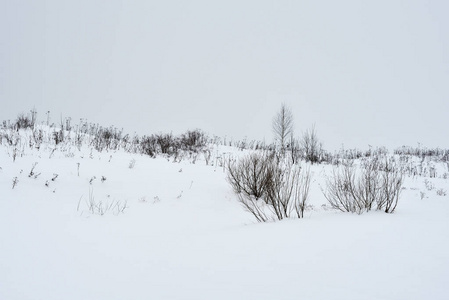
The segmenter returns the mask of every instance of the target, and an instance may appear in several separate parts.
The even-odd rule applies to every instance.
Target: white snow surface
[[[250,213],[244,211],[226,180],[226,175],[216,158],[210,166],[201,158],[194,163],[188,159],[178,162],[162,157],[154,158],[117,151],[99,153],[89,148],[57,150],[51,155],[50,147],[39,150],[27,150],[13,162],[10,146],[2,144],[0,150],[0,300],[46,299],[307,299],[449,299],[449,196],[437,196],[437,188],[449,189],[449,179],[439,178],[407,177],[398,207],[392,215],[374,211],[359,215],[324,209],[326,201],[320,190],[330,166],[316,165],[311,167],[313,175],[309,206],[304,219],[292,219],[268,223],[257,223]],[[111,209],[103,215],[93,214],[88,209],[89,193],[97,202],[127,205],[123,213]],[[237,149],[215,146],[214,157],[227,153],[242,155]],[[36,161],[35,174],[42,173],[36,178],[27,176]],[[425,178],[436,186],[429,192],[424,185]],[[12,189],[14,176],[19,180]],[[133,158],[136,166],[128,167]],[[53,182],[54,173],[59,175]],[[422,200],[420,191],[426,195]]]

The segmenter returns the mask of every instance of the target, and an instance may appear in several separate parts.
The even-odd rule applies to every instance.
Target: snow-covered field
[[[45,145],[39,150],[24,147],[13,162],[13,149],[4,142],[0,147],[0,300],[43,299],[336,299],[449,299],[449,195],[437,195],[437,190],[449,191],[449,179],[442,176],[448,169],[447,165],[439,163],[437,178],[407,176],[397,210],[392,214],[374,211],[360,215],[340,212],[325,208],[326,200],[320,190],[330,166],[317,164],[311,167],[313,176],[308,209],[303,219],[290,219],[279,222],[257,223],[251,214],[243,210],[226,179],[226,174],[216,158],[223,155],[241,155],[241,151],[228,147],[214,145],[212,161],[208,166],[201,157],[194,163],[190,158],[178,162],[160,156],[156,158],[120,151],[98,152],[88,147],[64,149]],[[35,162],[33,176],[29,176]]]

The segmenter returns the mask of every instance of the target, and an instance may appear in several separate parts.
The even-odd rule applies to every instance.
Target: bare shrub
[[[190,130],[180,136],[180,145],[183,150],[188,150],[192,151],[197,152],[201,151],[206,146],[207,142],[207,135],[199,129],[194,129],[196,130],[190,131]]]
[[[321,162],[322,146],[319,141],[316,132],[314,124],[312,127],[304,132],[300,141],[300,146],[305,160],[312,163],[312,164]]]
[[[32,110],[32,114],[31,116],[23,114],[19,114],[14,124],[15,129],[17,130],[22,129],[33,128],[35,123],[35,118],[36,116]]]
[[[155,137],[156,141],[160,148],[161,153],[170,155],[175,153],[177,152],[179,148],[179,144],[178,140],[174,137],[172,133],[168,133],[170,134],[159,134],[155,135]]]
[[[91,146],[93,146],[96,150],[100,152],[103,150],[116,150],[119,148],[123,130],[118,129],[112,126],[105,128],[97,125],[94,132],[93,139],[91,142]]]
[[[379,199],[381,195],[381,183],[380,176],[379,172],[380,164],[378,157],[375,157],[366,159],[361,162],[361,172],[356,184],[355,195],[358,200],[356,201],[360,202],[360,206],[364,208],[367,211],[371,210],[373,203]]]
[[[158,146],[156,138],[152,135],[150,136],[143,136],[141,140],[140,139],[140,144],[142,153],[150,156],[153,157],[157,154],[158,150]],[[134,139],[134,143],[139,144],[139,140],[137,136]]]
[[[290,159],[293,164],[297,163],[301,160],[302,156],[300,144],[299,140],[295,138],[293,134],[291,134],[289,143],[288,147],[290,151]]]
[[[292,164],[288,159],[281,160],[273,154],[266,154],[254,153],[236,162],[231,161],[227,164],[228,176],[228,180],[236,193],[240,202],[246,210],[253,214],[256,219],[260,222],[264,222],[272,220],[280,220],[291,217],[296,214],[297,218],[303,218],[310,185],[310,172],[302,169],[299,165]]]
[[[298,218],[302,218],[305,210],[310,184],[310,171],[308,170],[303,171],[301,167],[288,162],[286,165],[277,164],[272,164],[270,170],[272,172],[271,181],[268,190],[266,201],[271,212],[275,215],[278,220],[291,217],[295,213]]]
[[[227,168],[228,174],[227,178],[232,187],[237,194],[242,194],[248,198],[252,196],[257,200],[265,195],[270,184],[272,174],[270,171],[270,164],[272,159],[272,155],[266,153],[262,154],[257,153],[253,153],[237,161],[229,161]]]
[[[358,200],[356,188],[355,175],[356,171],[352,162],[345,162],[343,165],[334,167],[332,176],[326,178],[326,190],[322,192],[332,208],[337,209],[343,212],[353,212],[360,214],[364,211],[364,207]]]
[[[309,195],[310,184],[312,176],[309,169],[301,169],[300,173],[295,181],[294,202],[294,208],[298,218],[303,218],[305,209],[307,205],[307,202]]]
[[[322,192],[332,208],[345,212],[350,212],[360,214],[371,210],[374,203],[377,203],[377,210],[383,210],[387,213],[392,213],[396,208],[402,188],[403,178],[402,171],[393,158],[387,159],[381,163],[378,157],[374,157],[364,160],[359,167],[355,166],[352,161],[346,161],[340,166],[334,166],[332,176],[327,178],[326,183],[326,190]]]
[[[377,210],[383,210],[387,213],[393,213],[397,205],[402,188],[403,180],[403,174],[400,168],[394,159],[390,158],[385,160],[381,174],[381,189],[380,196],[377,201]]]
[[[403,146],[394,150],[394,153],[398,155],[417,156],[423,158],[421,159],[427,158],[425,157],[431,158],[436,161],[444,162],[448,162],[449,160],[449,149],[441,149],[439,148],[429,149],[420,145],[416,147]]]

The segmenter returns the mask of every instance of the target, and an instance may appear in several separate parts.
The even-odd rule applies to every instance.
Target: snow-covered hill
[[[43,143],[38,150],[32,142],[32,130],[20,130],[21,142],[13,146],[3,138],[0,148],[0,299],[217,299],[447,299],[449,272],[449,191],[448,165],[444,162],[429,162],[437,171],[437,176],[407,176],[397,210],[392,214],[374,211],[360,215],[340,212],[330,209],[321,191],[325,176],[333,168],[325,164],[311,166],[312,182],[308,208],[303,219],[290,219],[279,222],[257,223],[251,214],[243,210],[226,179],[226,173],[222,165],[223,157],[237,157],[247,153],[232,147],[210,144],[208,150],[213,154],[207,164],[203,156],[195,157],[186,155],[182,160],[160,154],[156,158],[119,149],[98,151],[84,142],[80,147]],[[43,128],[43,133],[52,136],[51,128]]]

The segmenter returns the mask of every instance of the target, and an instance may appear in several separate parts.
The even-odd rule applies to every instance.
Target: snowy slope
[[[50,146],[37,149],[26,149],[13,161],[11,148],[4,143],[0,147],[0,299],[258,299],[447,299],[449,292],[449,196],[437,196],[436,189],[449,190],[449,178],[407,177],[400,202],[394,215],[375,211],[359,215],[328,210],[320,188],[330,167],[324,165],[312,166],[313,176],[309,208],[304,219],[294,219],[273,223],[256,223],[252,216],[243,210],[225,179],[226,175],[216,159],[213,165],[207,165],[203,159],[174,162],[172,158],[142,156],[121,151],[99,152],[89,148],[52,150]],[[109,204],[116,205],[102,215],[89,211],[89,202],[102,203],[103,212]],[[215,157],[230,152],[236,156],[243,153],[228,147],[214,146]],[[37,162],[33,176],[29,177],[32,166]],[[15,176],[19,182],[12,188]],[[442,171],[446,165],[438,165]]]

